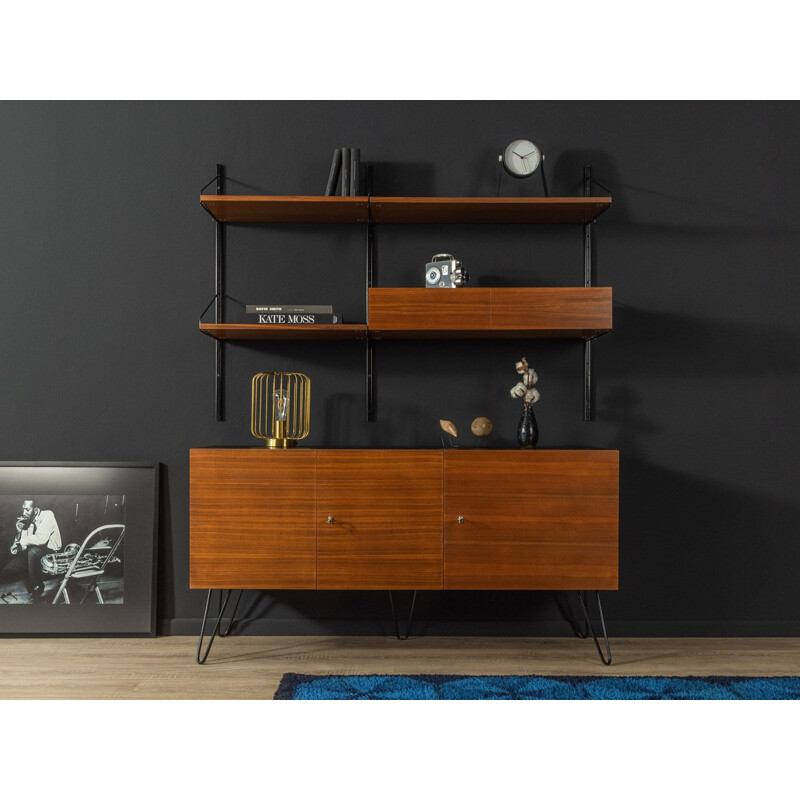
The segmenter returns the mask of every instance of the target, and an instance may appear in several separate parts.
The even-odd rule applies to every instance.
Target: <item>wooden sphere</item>
[[[489,418],[485,417],[477,417],[471,424],[471,432],[478,437],[487,437],[491,432],[493,428],[493,424]]]

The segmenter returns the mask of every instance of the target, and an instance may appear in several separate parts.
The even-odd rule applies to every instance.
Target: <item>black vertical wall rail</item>
[[[593,354],[592,350],[593,342],[589,339],[585,339],[583,348],[584,372],[583,402],[584,406],[584,421],[590,421],[594,419],[593,386]],[[584,255],[584,287],[591,287],[593,283],[593,222],[584,223],[583,241]],[[584,196],[589,197],[592,192],[591,166],[586,165],[583,172]]]
[[[215,322],[221,325],[224,321],[225,260],[225,225],[221,222],[216,222],[215,284],[216,297],[215,312]],[[216,361],[215,412],[217,421],[224,421],[224,341],[216,339]],[[225,166],[217,163],[216,194],[220,195],[225,194]]]
[[[372,168],[368,166],[365,168],[366,178],[367,214],[365,268],[365,321],[369,324],[369,289],[373,286],[374,270],[374,232],[371,212]],[[365,348],[365,388],[366,422],[374,422],[375,418],[374,385],[373,377],[374,361],[374,343],[367,330],[367,336]]]

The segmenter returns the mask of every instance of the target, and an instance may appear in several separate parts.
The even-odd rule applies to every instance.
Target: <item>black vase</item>
[[[518,443],[521,448],[533,448],[538,444],[539,434],[538,426],[531,406],[524,406],[522,415],[519,424],[517,434]]]

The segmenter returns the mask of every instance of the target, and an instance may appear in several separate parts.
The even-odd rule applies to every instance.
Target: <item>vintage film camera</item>
[[[457,260],[450,254],[442,253],[433,256],[430,263],[425,265],[425,288],[455,288],[466,285],[469,280],[469,276],[463,268],[461,262]]]

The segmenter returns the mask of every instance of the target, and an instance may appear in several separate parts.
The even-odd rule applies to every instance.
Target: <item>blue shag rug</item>
[[[273,699],[300,700],[727,700],[800,700],[800,677],[630,677],[511,675],[507,676],[427,675],[315,675],[288,673],[283,676]]]

